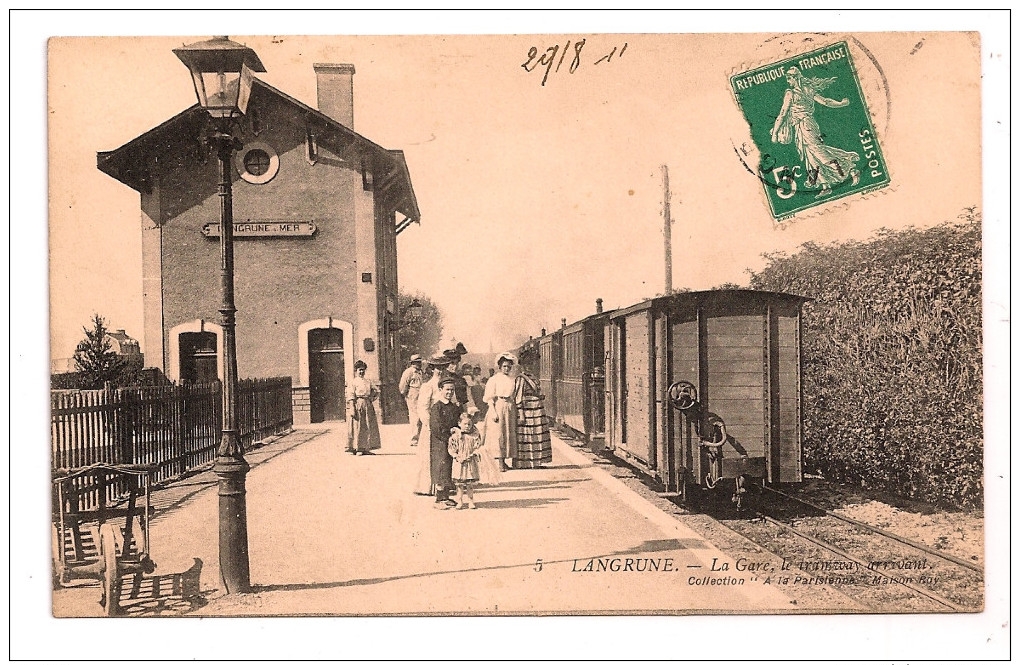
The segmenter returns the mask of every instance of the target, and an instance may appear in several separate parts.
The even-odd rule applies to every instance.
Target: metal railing
[[[98,390],[51,390],[51,465],[53,469],[82,467],[97,463],[120,464],[154,464],[157,468],[153,478],[157,482],[180,475],[213,460],[220,440],[222,424],[221,401],[221,383],[215,383]],[[293,424],[290,376],[277,378],[241,380],[238,385],[238,428],[242,444],[247,448],[255,442],[290,429]]]

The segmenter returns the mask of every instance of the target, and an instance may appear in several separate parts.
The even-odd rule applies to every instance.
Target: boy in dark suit
[[[436,508],[445,509],[455,504],[449,497],[452,481],[452,460],[448,451],[448,444],[452,429],[457,426],[462,407],[455,402],[454,396],[455,380],[448,376],[441,379],[439,383],[440,391],[439,401],[433,404],[429,411],[431,436],[430,445],[430,468],[432,485],[436,487]]]

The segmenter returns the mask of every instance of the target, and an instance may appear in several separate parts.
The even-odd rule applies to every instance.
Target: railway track
[[[983,570],[975,564],[874,526],[826,510],[812,503],[777,490],[765,489],[761,509],[749,520],[745,515],[735,519],[732,509],[706,506],[708,515],[724,526],[784,559],[780,577],[785,577],[787,584],[830,585],[857,602],[880,611],[976,612],[983,608]]]
[[[822,512],[827,515],[846,523],[882,536],[900,543],[929,555],[939,558],[983,575],[983,568],[977,564],[935,549],[872,525],[835,513],[813,503],[773,488],[766,487],[765,491],[798,503],[808,508]]]

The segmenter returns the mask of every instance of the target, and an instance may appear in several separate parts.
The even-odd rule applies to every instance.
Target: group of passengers
[[[397,386],[407,405],[411,430],[411,446],[417,446],[418,469],[414,487],[415,494],[434,496],[437,509],[474,508],[474,487],[480,484],[498,484],[502,473],[514,469],[535,468],[552,461],[551,441],[539,384],[527,370],[517,369],[517,358],[511,353],[501,354],[487,376],[483,376],[481,367],[460,363],[467,350],[461,342],[425,361],[420,355],[413,355]],[[348,453],[369,455],[381,445],[373,403],[378,393],[365,376],[366,365],[362,360],[355,363],[355,378],[347,389]],[[450,497],[456,489],[456,500]]]

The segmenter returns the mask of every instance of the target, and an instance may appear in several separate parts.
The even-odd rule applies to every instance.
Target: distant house
[[[236,353],[239,377],[292,376],[295,423],[344,419],[344,390],[353,378],[353,363],[360,359],[368,363],[367,377],[381,384],[383,422],[400,418],[402,403],[396,385],[403,368],[396,336],[399,324],[396,235],[421,218],[402,151],[384,148],[353,131],[353,65],[316,63],[318,110],[259,80],[253,82],[247,112],[235,131],[244,146],[236,153],[232,171],[235,250]],[[218,163],[204,142],[206,114],[197,104],[114,150],[98,154],[98,169],[140,193],[144,336],[147,361],[175,381],[207,381],[223,377],[219,235]]]
[[[107,333],[106,338],[110,343],[110,350],[119,356],[129,361],[138,368],[144,367],[144,354],[141,353],[139,341],[129,336],[124,329],[119,329]],[[51,375],[70,374],[77,372],[77,367],[74,358],[51,358]]]
[[[127,335],[124,329],[120,329],[107,333],[106,337],[111,343],[111,350],[120,356],[130,359],[137,358],[139,366],[143,365],[144,357],[140,350],[140,345],[139,341]]]
[[[73,356],[69,358],[51,358],[51,374],[61,374],[75,372],[76,370],[76,365]]]

